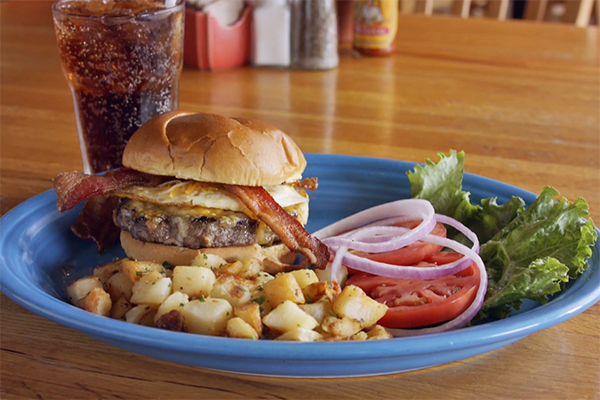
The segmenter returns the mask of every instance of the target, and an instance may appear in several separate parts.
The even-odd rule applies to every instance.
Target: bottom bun
[[[173,265],[191,265],[195,258],[201,254],[212,254],[220,256],[228,262],[253,258],[258,259],[262,261],[266,259],[285,264],[293,264],[296,258],[296,254],[292,252],[283,244],[278,244],[264,247],[257,244],[242,246],[236,246],[215,248],[191,249],[179,247],[139,241],[131,236],[129,232],[121,231],[120,237],[121,245],[128,257],[140,261],[150,261],[162,264],[166,262]]]

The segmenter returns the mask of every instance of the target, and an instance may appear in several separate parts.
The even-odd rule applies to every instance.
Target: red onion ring
[[[335,263],[337,258],[344,258],[340,262],[349,267],[358,270],[376,275],[394,278],[423,280],[434,279],[457,273],[468,267],[472,261],[480,258],[476,252],[461,244],[450,239],[428,234],[420,240],[450,248],[455,251],[466,256],[454,262],[442,265],[431,267],[422,267],[393,265],[375,261],[347,252],[342,256],[338,256],[338,252],[336,248],[332,248],[336,253],[334,260]],[[380,227],[380,232],[384,235],[406,229],[398,227]]]
[[[398,249],[420,239],[433,230],[435,223],[433,206],[428,201],[420,199],[406,199],[392,202],[373,207],[341,220],[312,234],[330,247],[337,247],[344,246],[356,250],[368,252],[380,252]],[[414,220],[422,219],[418,226],[398,236],[391,237],[387,242],[358,242],[343,236],[334,236],[374,221],[383,219],[391,215],[404,215],[410,216]],[[370,227],[364,227],[365,231],[364,236],[373,236],[369,233]]]

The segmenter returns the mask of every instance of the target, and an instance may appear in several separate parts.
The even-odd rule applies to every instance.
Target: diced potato
[[[93,270],[93,275],[99,278],[104,284],[110,277],[119,272],[122,271],[122,265],[125,259],[119,259],[97,267]]]
[[[330,270],[331,272],[331,264],[329,263],[325,269],[319,270],[315,270],[317,276],[319,281],[323,281],[331,283]],[[343,286],[347,280],[348,272],[347,268],[342,264],[338,277],[338,284]]]
[[[226,332],[225,332],[228,337],[239,338],[251,339],[255,340],[259,339],[258,335],[254,328],[240,317],[235,317],[228,320],[226,327]]]
[[[319,333],[315,331],[302,328],[295,328],[295,329],[288,331],[277,337],[274,339],[277,340],[295,341],[304,342],[311,342],[316,341],[323,340],[323,336]]]
[[[251,295],[256,289],[257,284],[253,281],[239,277],[230,275],[219,275],[214,283],[209,297],[226,299],[233,307],[246,303],[250,301]]]
[[[104,282],[103,289],[111,296],[111,300],[115,301],[122,297],[126,298],[128,301],[131,297],[132,293],[133,282],[122,272],[118,271]]]
[[[154,325],[154,317],[157,311],[157,307],[145,304],[141,304],[134,307],[128,311],[125,315],[125,319],[127,322],[146,326],[153,327]]]
[[[171,293],[171,289],[172,283],[170,278],[164,277],[157,271],[152,271],[137,281],[132,288],[132,295],[129,301],[135,304],[144,304],[153,305],[158,307]]]
[[[221,274],[235,275],[239,277],[246,278],[253,278],[257,276],[262,270],[262,266],[261,262],[257,259],[251,258],[222,265],[218,270]]]
[[[196,298],[207,297],[209,296],[216,278],[214,272],[210,269],[205,267],[189,266],[178,266],[173,269],[173,291],[179,291],[186,294],[191,298]]]
[[[188,332],[216,336],[224,334],[228,320],[233,317],[232,308],[229,302],[223,299],[210,298],[191,301],[182,307],[182,313],[184,317]]]
[[[181,311],[184,305],[188,303],[189,299],[187,294],[177,291],[168,296],[160,305],[155,316],[155,321],[164,314],[165,314],[173,310]]]
[[[320,324],[326,316],[331,315],[332,311],[332,305],[327,301],[318,301],[320,302],[299,305],[301,309],[302,309],[307,313],[317,320]]]
[[[281,332],[286,332],[296,328],[304,328],[310,330],[319,325],[317,321],[311,316],[302,310],[298,305],[291,301],[286,300],[274,309],[263,318],[263,323],[271,329]]]
[[[365,294],[363,290],[356,286],[352,285],[347,285],[342,291],[333,304],[333,311],[340,317],[345,317],[358,320],[364,328],[368,328],[376,324],[379,319],[384,316],[388,308],[387,306],[372,299]]]
[[[318,282],[319,280],[316,274],[313,270],[305,269],[297,270],[289,272],[295,277],[297,282],[301,289],[303,289],[310,284]]]
[[[370,340],[390,339],[394,337],[386,330],[386,328],[380,325],[375,325],[374,327],[367,332],[366,333],[369,341]]]
[[[326,316],[321,324],[322,329],[337,338],[347,338],[352,336],[358,332],[362,330],[362,326],[359,320],[351,318],[345,317],[341,318],[337,318],[333,316]]]
[[[71,303],[77,306],[81,307],[81,300],[85,298],[94,288],[102,288],[102,284],[101,280],[97,277],[93,276],[88,276],[69,283],[67,287],[67,294]]]
[[[268,273],[263,271],[264,272],[259,272],[255,278],[257,283],[261,288],[268,282],[274,279],[274,276]]]
[[[351,340],[362,341],[367,340],[368,338],[367,333],[363,331],[360,331],[358,332],[350,338]]]
[[[126,298],[122,297],[114,302],[111,309],[110,314],[110,318],[125,320],[126,313],[134,307]]]
[[[267,282],[263,285],[264,294],[267,300],[274,309],[285,301],[290,301],[297,304],[301,304],[305,302],[305,299],[301,289],[293,274],[288,273],[279,273],[274,279]]]
[[[253,302],[250,302],[234,307],[233,312],[234,316],[241,318],[253,328],[257,334],[259,338],[262,334],[263,327],[262,322],[260,308],[259,304]]]
[[[112,302],[109,294],[105,292],[102,288],[94,287],[89,293],[83,300],[82,304],[82,308],[87,311],[100,315],[105,316],[109,316],[112,306]]]
[[[333,302],[339,293],[339,285],[332,288],[331,284],[327,282],[319,281],[308,285],[302,290],[307,302],[317,302],[325,297],[329,302]]]
[[[160,264],[155,263],[146,261],[139,261],[127,259],[124,259],[122,263],[121,262],[122,271],[131,281],[135,283],[142,277],[154,271],[158,272],[161,274],[166,274],[166,269]]]
[[[227,261],[218,255],[202,253],[196,257],[192,263],[192,266],[196,266],[205,267],[214,270],[219,269],[223,265],[227,264]]]

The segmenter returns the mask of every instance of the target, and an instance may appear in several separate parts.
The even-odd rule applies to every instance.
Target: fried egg
[[[117,196],[133,198],[156,204],[192,206],[228,210],[242,212],[248,212],[243,203],[235,196],[222,188],[217,184],[193,181],[172,180],[155,187],[132,186],[116,192]],[[264,186],[265,189],[281,207],[287,210],[294,209],[307,209],[308,197],[303,191],[298,191],[291,186],[283,184],[274,186]]]

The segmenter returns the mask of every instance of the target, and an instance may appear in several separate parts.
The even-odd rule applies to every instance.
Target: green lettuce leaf
[[[592,221],[583,219],[589,216],[587,203],[581,198],[571,204],[565,198],[558,200],[553,198],[559,194],[554,188],[546,187],[534,202],[517,217],[503,228],[490,240],[481,246],[480,255],[485,264],[488,275],[488,288],[485,301],[480,312],[480,318],[489,315],[496,317],[506,314],[510,307],[518,310],[523,302],[519,298],[526,298],[546,303],[548,296],[561,290],[569,279],[574,279],[588,268],[587,258],[592,254],[591,248],[597,237]]]
[[[449,155],[439,154],[440,160],[437,164],[429,160],[407,173],[411,186],[411,197],[429,200],[437,212],[457,219],[476,233],[481,243],[480,253],[488,274],[488,288],[483,306],[477,319],[489,317],[502,318],[509,316],[511,309],[519,309],[524,298],[546,303],[549,296],[563,289],[569,279],[574,279],[588,268],[587,258],[591,256],[591,247],[597,239],[597,233],[591,220],[584,220],[589,216],[587,203],[581,198],[570,204],[566,199],[554,199],[560,194],[554,188],[546,187],[534,202],[527,209],[522,198],[513,196],[509,202],[499,205],[496,198],[483,199],[480,205],[471,205],[469,192],[463,191],[462,184],[464,169],[464,152],[451,151]],[[455,239],[465,242],[466,238],[456,235]]]
[[[498,205],[496,197],[482,200],[481,205],[473,205],[470,201],[470,193],[462,190],[462,184],[464,169],[464,152],[458,152],[451,150],[449,156],[439,153],[440,160],[437,164],[427,158],[423,166],[416,166],[414,171],[407,172],[411,188],[411,197],[425,199],[431,202],[437,213],[449,216],[468,226],[478,237],[481,244],[487,241],[509,222],[515,218],[525,205],[523,199],[513,196],[510,201],[502,205]],[[453,235],[448,235],[461,242],[467,242],[461,235]]]

